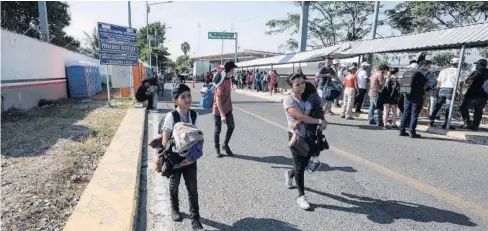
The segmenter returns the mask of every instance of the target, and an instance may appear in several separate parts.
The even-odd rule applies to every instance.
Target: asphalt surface
[[[313,207],[313,211],[302,211],[295,202],[298,195],[297,189],[285,189],[283,172],[290,168],[293,163],[287,144],[286,121],[282,105],[233,92],[234,115],[236,126],[230,145],[236,156],[216,159],[213,145],[213,118],[210,111],[198,107],[200,83],[192,93],[195,109],[200,114],[205,140],[204,155],[198,162],[198,186],[202,223],[207,230],[349,230],[488,230],[488,147],[435,135],[422,133],[424,139],[413,139],[398,136],[398,130],[379,130],[363,121],[347,121],[335,116],[326,116],[329,125],[325,133],[332,149],[322,152],[320,159],[324,164],[318,172],[305,174],[306,196]],[[190,230],[190,220],[185,218],[183,222],[171,222],[167,179],[154,172],[154,151],[150,148],[144,153],[142,166],[139,215],[137,230],[158,230],[171,231]],[[157,127],[164,114],[172,109],[172,103],[159,102],[159,108],[166,108],[148,114],[147,140],[150,141],[157,136]],[[182,179],[179,192],[181,211],[188,214],[188,196]],[[221,141],[227,128],[223,124]]]

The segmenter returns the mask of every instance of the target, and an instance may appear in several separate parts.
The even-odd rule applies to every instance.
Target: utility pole
[[[150,10],[150,6],[148,5],[148,1],[146,1],[146,28],[147,46],[147,59],[149,63],[150,67],[152,65],[151,62],[150,44],[149,35],[148,14],[149,16]]]
[[[374,19],[373,23],[372,34],[372,39],[374,40],[376,37],[377,23],[378,19],[379,9],[380,1],[375,1]],[[371,53],[369,54],[368,55],[368,60],[371,66],[372,67],[373,63],[373,54]],[[369,68],[368,71],[369,72],[368,75],[369,76],[371,75],[371,71],[372,69],[373,68]]]
[[[132,66],[129,66],[129,78],[130,92],[130,96],[133,100],[135,99],[134,90],[133,74],[132,70]],[[128,22],[129,28],[132,28],[131,17],[131,3],[132,2],[128,1]]]
[[[299,51],[302,52],[306,50],[307,37],[308,27],[308,20],[309,6],[310,2],[308,1],[302,1],[301,6],[302,12],[301,10],[300,17],[300,29],[299,27],[300,34],[299,47]]]
[[[49,31],[47,14],[47,10],[46,1],[38,1],[39,16],[40,24],[41,36],[41,40],[46,41],[44,42],[49,42]]]

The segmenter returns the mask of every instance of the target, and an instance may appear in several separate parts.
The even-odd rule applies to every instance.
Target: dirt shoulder
[[[61,230],[72,212],[110,142],[132,102],[128,100],[120,100],[112,107],[108,107],[104,101],[79,100],[66,100],[50,105],[24,112],[14,112],[2,114],[1,131],[1,226],[1,230]]]

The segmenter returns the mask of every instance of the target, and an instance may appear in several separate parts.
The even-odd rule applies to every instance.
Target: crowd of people
[[[370,78],[366,74],[370,65],[366,63],[344,66],[328,58],[315,75],[316,79],[315,83],[308,81],[304,73],[294,73],[286,79],[292,92],[284,98],[283,105],[289,129],[288,134],[289,146],[294,162],[293,169],[284,172],[285,186],[292,189],[294,181],[298,191],[296,202],[301,209],[307,210],[311,207],[305,195],[304,174],[306,170],[314,173],[320,166],[319,155],[322,150],[328,149],[328,143],[322,133],[327,127],[326,114],[332,115],[331,107],[342,93],[343,99],[340,117],[346,119],[354,119],[353,110],[360,111],[366,92],[370,101],[368,120],[370,124],[388,128],[389,115],[391,110],[391,127],[396,129],[397,109],[401,114],[399,130],[400,136],[421,137],[416,132],[418,117],[428,91],[436,99],[430,117],[430,125],[434,126],[436,117],[443,104],[450,104],[455,85],[461,82],[469,85],[460,108],[464,121],[464,127],[474,130],[478,130],[483,109],[486,104],[488,96],[488,76],[487,61],[482,59],[475,63],[477,69],[468,78],[457,81],[459,59],[450,60],[450,67],[442,70],[437,77],[430,71],[431,62],[424,59],[412,60],[406,72],[399,78],[399,69],[383,65],[378,66]],[[229,145],[235,127],[231,95],[233,83],[239,88],[260,91],[272,91],[276,88],[277,78],[276,71],[235,72],[236,66],[234,62],[230,61],[213,75],[208,74],[205,79],[207,85],[212,81],[215,91],[212,112],[214,123],[213,142],[217,159],[223,157],[221,149],[229,156],[234,155]],[[184,178],[190,201],[190,215],[193,230],[202,230],[199,211],[197,181],[197,163],[196,159],[166,175],[170,180],[171,217],[175,221],[181,221],[182,217],[179,208],[178,191],[181,175]],[[197,112],[190,109],[192,104],[191,89],[183,83],[177,83],[172,90],[173,102],[177,107],[165,117],[162,129],[161,146],[167,150],[176,122],[180,121],[193,124],[196,129],[200,129],[200,118]],[[155,82],[155,77],[144,82],[146,96],[156,93],[158,88],[151,88]],[[223,143],[219,142],[223,124],[227,125],[227,129]],[[474,120],[470,120],[468,108],[474,108]],[[159,170],[164,172],[164,164],[159,163]],[[320,96],[318,89],[323,89]],[[377,117],[373,118],[376,111]]]
[[[276,93],[276,89],[278,88],[278,83],[277,79],[279,74],[275,70],[261,71],[258,69],[255,71],[238,71],[234,77],[232,78],[232,82],[235,87],[242,90],[245,89],[252,91],[261,92],[270,92],[270,94]]]

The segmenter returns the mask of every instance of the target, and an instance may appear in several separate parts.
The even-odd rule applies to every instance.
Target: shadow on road
[[[234,154],[233,157],[234,158],[259,162],[272,164],[287,165],[289,166],[271,166],[271,168],[286,168],[291,169],[293,165],[294,162],[292,158],[281,156],[274,156],[260,157],[248,156],[236,154]],[[346,166],[342,167],[332,167],[324,163],[322,163],[321,167],[316,171],[334,171],[353,172],[357,172],[357,170],[351,167]]]
[[[246,230],[253,231],[301,231],[296,226],[285,222],[273,219],[259,218],[245,218],[235,222],[231,225],[228,225],[213,221],[203,218],[201,218],[201,222],[206,225],[214,228],[217,230],[225,230],[229,231],[233,230],[238,231],[242,231]]]
[[[465,226],[478,226],[474,222],[470,221],[470,218],[465,215],[450,211],[413,203],[393,200],[383,200],[360,196],[346,193],[342,193],[345,197],[318,191],[310,188],[306,188],[307,191],[331,198],[335,200],[355,206],[356,207],[342,207],[333,205],[317,204],[312,205],[315,208],[321,208],[367,215],[367,218],[372,221],[379,224],[390,224],[399,219],[407,219],[419,222],[427,222],[450,223]]]

